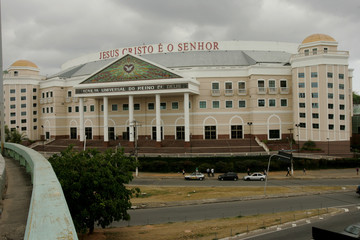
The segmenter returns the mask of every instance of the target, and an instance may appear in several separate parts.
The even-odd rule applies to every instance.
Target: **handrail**
[[[50,163],[39,153],[34,150],[19,144],[11,143],[4,143],[5,155],[20,161],[20,164],[25,166],[27,171],[31,174],[31,180],[33,184],[33,188],[24,239],[28,240],[29,239],[68,239],[77,240],[78,238],[69,209],[60,184]]]

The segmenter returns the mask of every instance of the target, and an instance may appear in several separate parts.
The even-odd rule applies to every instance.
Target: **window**
[[[16,120],[11,120],[10,123],[12,124],[16,124]]]
[[[345,125],[340,125],[340,130],[345,130]]]
[[[269,99],[269,107],[276,107],[276,99]]]
[[[11,112],[10,115],[11,117],[15,117],[16,115],[16,113],[15,112]]]
[[[87,106],[83,106],[83,111],[86,112],[87,110]]]
[[[300,128],[306,128],[306,123],[300,122],[299,124]]]
[[[265,107],[265,99],[258,99],[258,107]]]
[[[102,113],[104,110],[104,106],[105,105],[101,104],[101,109]]]
[[[148,110],[154,110],[155,108],[154,103],[148,103]]]
[[[16,97],[10,97],[10,101],[16,101]]]
[[[344,79],[344,74],[339,74],[339,79]]]
[[[118,105],[117,104],[112,104],[112,111],[117,111],[118,110]],[[124,106],[124,105],[123,105]],[[123,107],[124,108],[124,107]]]
[[[275,80],[269,80],[268,84],[269,86],[269,88],[275,88],[276,87],[276,83]]]
[[[37,89],[35,88],[33,88],[33,93],[36,93],[37,91]]]
[[[90,112],[94,112],[95,110],[95,106],[94,105],[90,105]]]
[[[313,123],[312,125],[314,129],[319,129],[319,124],[317,123]]]
[[[140,110],[140,104],[139,103],[135,103],[134,106],[134,110]]]
[[[238,104],[240,105],[238,105],[239,107],[240,108],[245,108],[246,106],[246,101],[244,100],[239,100]]]
[[[233,93],[232,86],[232,82],[225,82],[225,94],[232,94]]]
[[[231,139],[241,139],[242,137],[242,125],[232,125],[231,128]]]
[[[15,89],[10,89],[10,93],[14,93],[13,94],[15,93]]]
[[[305,93],[299,93],[299,98],[305,98]]]
[[[309,49],[305,49],[304,52],[305,56],[308,56],[309,54]]]
[[[50,91],[50,97],[53,97],[53,93],[54,92]]]
[[[37,103],[33,103],[33,107],[36,108],[37,107]]]
[[[333,73],[331,72],[327,72],[327,76],[328,78],[332,78],[333,77]]]
[[[71,113],[72,111],[72,107],[70,105],[68,108],[68,113]]]
[[[37,115],[37,111],[33,111],[33,115]]]
[[[68,91],[67,93],[67,97],[71,97],[72,95],[72,91]]]
[[[45,94],[46,93],[42,92],[42,98],[45,98]]]
[[[27,115],[26,112],[21,112],[21,116],[26,116]]]
[[[305,76],[305,74],[303,73],[298,73],[298,78],[304,78]]]
[[[311,96],[312,94],[312,98],[318,98],[318,93],[312,93]]]
[[[213,101],[212,104],[212,108],[220,108],[220,102],[218,101]]]
[[[21,100],[24,100],[22,101],[26,100],[26,96],[21,96]]]
[[[265,86],[265,81],[263,80],[258,80],[258,87],[260,88],[264,88]]]
[[[306,113],[300,112],[299,115],[300,118],[305,118],[306,117]]]
[[[21,104],[21,108],[26,108],[26,104]]]
[[[339,84],[339,89],[344,89],[344,84]]]
[[[305,83],[303,82],[299,82],[298,85],[299,88],[305,88]]]
[[[26,89],[24,87],[22,90],[21,88],[21,93],[26,93]]]
[[[129,109],[129,105],[127,104],[122,104],[122,110],[124,111],[128,111]],[[117,111],[117,104],[116,106],[116,110],[112,110],[114,111]]]
[[[212,90],[219,90],[219,82],[212,82]]]
[[[33,130],[37,130],[37,126],[33,126]]]
[[[318,103],[312,103],[312,108],[318,108]]]
[[[328,99],[333,99],[333,93],[328,93]]]
[[[206,101],[199,101],[199,107],[200,109],[204,109],[208,106],[206,106]]]
[[[345,115],[340,115],[340,120],[345,120]]]
[[[319,118],[319,114],[317,113],[312,113],[312,118],[317,119]]]
[[[287,99],[282,99],[280,100],[281,104],[281,107],[287,107]]]
[[[26,119],[21,119],[21,123],[26,123]]]
[[[49,96],[49,92],[46,92],[46,98],[50,97]]]
[[[172,109],[175,110],[179,109],[179,103],[177,102],[172,102]]]
[[[205,126],[205,139],[216,139],[216,126]]]
[[[16,107],[16,105],[12,104],[14,105],[10,105],[10,109],[15,109]]]
[[[334,130],[334,125],[333,124],[329,124],[328,127],[329,130]]]
[[[317,78],[318,77],[318,73],[316,72],[311,72],[311,77],[313,78]]]
[[[311,82],[311,87],[314,88],[318,88],[318,82]]]
[[[27,129],[27,127],[21,127],[21,131],[26,131]]]
[[[45,108],[42,108],[42,113],[45,113]]]
[[[328,48],[324,48],[324,53],[328,53]]]
[[[79,106],[75,106],[75,112],[79,112]]]
[[[317,55],[317,48],[313,48],[312,51],[313,55]]]
[[[233,102],[231,101],[227,101],[225,102],[226,108],[232,108],[233,106]]]
[[[333,109],[333,104],[328,104],[328,109]]]
[[[333,83],[328,82],[330,83],[328,83],[328,88],[333,88]]]
[[[162,102],[161,104],[160,102],[160,109],[162,110],[166,110],[166,102]]]
[[[37,96],[33,96],[33,100],[36,100],[37,98]]]
[[[246,83],[244,82],[238,82],[238,88],[239,94],[245,94],[246,92]]]
[[[328,114],[328,119],[334,119],[334,114]]]
[[[345,105],[341,104],[339,106],[340,110],[344,110],[345,109]]]
[[[269,130],[269,139],[280,139],[280,130],[276,129],[278,130]]]
[[[185,138],[185,127],[183,126],[177,126],[176,129],[176,139],[179,140],[184,140]]]
[[[344,94],[339,94],[339,98],[340,100],[344,100]]]
[[[305,103],[299,103],[299,107],[301,108],[305,108]]]

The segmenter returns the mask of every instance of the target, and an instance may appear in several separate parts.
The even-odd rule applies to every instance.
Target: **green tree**
[[[122,150],[115,151],[109,148],[104,154],[95,149],[89,149],[79,152],[74,151],[72,145],[58,155],[56,154],[49,158],[49,162],[51,163],[63,189],[75,226],[78,232],[85,232],[89,229],[89,233],[93,233],[95,222],[103,228],[109,225],[114,221],[125,220],[129,220],[130,217],[127,211],[131,206],[130,198],[134,192],[139,192],[139,189],[128,189],[123,185],[128,183],[133,179],[132,172],[136,166],[135,160],[125,156]]]
[[[16,143],[21,144],[22,142],[23,141],[28,140],[27,136],[24,132],[20,133],[17,129],[10,131],[7,125],[5,125],[5,141],[8,142]]]
[[[360,104],[360,95],[359,95],[355,92],[353,92],[353,103],[356,104]]]

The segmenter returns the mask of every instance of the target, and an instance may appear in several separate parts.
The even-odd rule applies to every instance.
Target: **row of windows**
[[[268,86],[269,88],[273,88],[276,87],[276,80],[272,79],[268,80]],[[225,81],[224,86],[226,90],[230,90],[233,89],[233,83],[231,82],[226,82]],[[219,90],[220,88],[220,82],[212,82],[212,90]],[[246,89],[246,82],[244,81],[239,81],[238,84],[238,89]],[[287,80],[280,80],[280,87],[285,88],[287,87]],[[258,87],[265,87],[265,80],[261,80],[258,80]]]
[[[319,123],[313,123],[312,126],[313,129],[319,129],[320,127]],[[328,129],[330,130],[334,130],[334,124],[328,124]],[[303,123],[303,122],[299,124],[300,128],[306,128],[306,123]],[[345,129],[345,125],[340,125],[339,128],[342,131],[346,130]]]
[[[318,98],[319,94],[316,92],[312,93],[311,92],[311,97],[314,98]],[[306,94],[302,92],[300,93],[299,94],[299,98],[306,98]],[[328,93],[328,99],[332,99],[334,98],[334,94],[332,93]],[[344,100],[345,99],[345,95],[343,94],[339,94],[339,98],[340,100]]]
[[[317,119],[319,118],[319,114],[317,113],[312,113],[312,118]],[[300,118],[306,118],[306,113],[302,112],[300,112],[299,115]],[[345,115],[341,114],[339,116],[340,121],[341,120],[345,120]],[[334,119],[334,114],[328,114],[328,119]]]
[[[311,82],[311,88],[318,88],[318,82]],[[305,88],[305,82],[299,82],[298,85],[299,88]],[[333,87],[333,83],[329,82],[327,85],[328,88],[332,89]],[[339,84],[339,89],[344,89],[344,84]]]
[[[312,48],[312,55],[317,55],[318,51],[318,49],[316,48]],[[307,56],[310,54],[310,50],[309,49],[305,49],[304,51],[304,55]],[[328,53],[328,48],[326,47],[323,48],[323,53]]]
[[[311,78],[316,78],[318,77],[318,73],[316,72],[311,72]],[[305,78],[305,74],[304,72],[300,72],[299,74],[298,72],[298,78]],[[327,78],[333,78],[333,73],[331,72],[327,72]],[[344,79],[344,74],[340,73],[338,75],[339,80],[340,79]]]
[[[341,110],[345,110],[345,105],[343,104],[339,104],[339,109]],[[312,103],[312,108],[318,108],[319,106],[319,104],[317,103]],[[305,108],[306,104],[304,103],[299,103],[299,108]],[[328,109],[332,109],[334,108],[334,104],[328,104]]]
[[[46,99],[47,98],[51,97],[49,98],[53,97],[53,92],[51,91],[49,92],[42,92],[42,98],[45,98],[46,95]]]
[[[20,91],[22,93],[26,93],[27,92],[26,88],[21,88]],[[10,93],[13,94],[17,93],[16,92],[16,89],[10,89]],[[35,88],[33,88],[33,92],[36,93],[37,91],[37,89]]]
[[[10,107],[10,109],[16,109],[16,104],[11,104]],[[21,104],[20,107],[22,108],[26,108],[27,106],[27,104],[23,103],[25,104]],[[33,103],[33,107],[36,108],[37,107],[37,103]]]

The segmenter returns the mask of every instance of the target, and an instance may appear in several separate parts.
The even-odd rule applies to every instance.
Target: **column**
[[[82,98],[79,98],[79,105],[80,121],[80,134],[79,132],[80,136],[80,142],[84,142],[85,133],[84,130],[84,98],[80,97]]]
[[[160,104],[160,95],[158,94],[156,94],[156,108],[155,106],[156,112],[156,143],[158,144],[156,144],[159,148],[161,145],[161,116],[160,111],[161,113]]]
[[[104,124],[103,129],[104,137],[104,141],[105,145],[107,145],[109,141],[108,126],[108,97],[104,96],[103,99],[103,104],[104,112],[103,110],[104,118]]]
[[[134,99],[132,95],[130,95],[129,98],[129,138],[130,144],[134,144],[134,138],[135,140],[134,131]]]
[[[190,126],[189,109],[189,93],[184,93],[184,116],[185,130],[185,147],[190,147],[190,129],[189,124]]]

